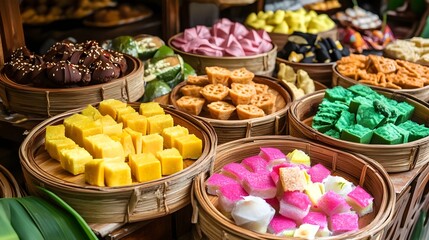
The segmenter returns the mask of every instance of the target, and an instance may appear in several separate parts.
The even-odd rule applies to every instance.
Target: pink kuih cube
[[[217,194],[217,190],[222,186],[230,184],[238,184],[238,182],[233,179],[222,174],[216,173],[215,173],[209,177],[206,182],[207,192],[212,195],[216,195]]]
[[[326,228],[328,224],[327,221],[327,217],[324,213],[318,212],[310,212],[303,218],[302,223],[306,223],[314,225],[318,225],[321,228]]]
[[[266,202],[278,212],[278,211],[280,207],[280,203],[277,197],[272,198],[266,199],[265,200]]]
[[[268,172],[267,165],[268,167],[268,163],[261,157],[257,155],[255,156],[253,156],[245,158],[241,163],[246,167],[253,172],[257,173],[260,172]]]
[[[284,162],[280,164],[273,167],[270,173],[270,175],[274,183],[277,184],[280,178],[279,173],[279,169],[283,167],[289,167],[293,166],[293,164],[286,162]]]
[[[269,167],[273,167],[273,166],[286,161],[286,155],[280,150],[276,148],[271,148],[267,147],[265,148],[261,147],[260,150],[259,156],[260,156],[264,159],[269,163]]]
[[[231,212],[237,201],[242,200],[244,196],[248,196],[249,194],[242,188],[240,184],[236,183],[238,184],[231,184],[222,186],[218,191],[219,201],[220,208],[225,212]]]
[[[267,231],[270,233],[281,236],[293,236],[293,234],[297,226],[294,220],[288,218],[278,214],[276,214],[271,221],[268,226],[268,227]]]
[[[319,208],[325,213],[329,216],[332,216],[333,214],[350,211],[351,209],[350,205],[348,205],[345,199],[340,195],[332,191],[328,191],[319,199],[318,204]]]
[[[245,177],[244,181],[243,182],[243,187],[249,194],[250,195],[260,197],[264,199],[273,198],[275,197],[277,192],[277,188],[270,176],[268,172],[264,173],[252,173]]]
[[[359,229],[358,222],[358,215],[354,212],[343,212],[345,213],[341,213],[333,214],[330,218],[330,229],[335,235],[340,234],[345,232],[354,231]]]
[[[222,169],[221,173],[234,179],[240,183],[244,180],[246,176],[247,176],[252,173],[251,172],[245,168],[242,164],[233,162],[234,163],[229,163],[225,165]]]
[[[297,191],[288,191],[286,192],[285,192],[281,200],[280,201],[280,206],[279,213],[284,216],[292,219],[296,221],[301,222],[304,217],[309,213],[310,205],[311,207],[311,202],[308,196],[305,194],[301,192]]]
[[[317,164],[313,166],[306,172],[310,175],[310,176],[313,183],[316,182],[322,182],[323,180],[324,179],[331,174],[330,170],[325,167],[321,164]]]
[[[346,200],[353,210],[357,212],[359,216],[363,216],[373,211],[373,200],[374,198],[361,187],[359,185],[347,195]]]

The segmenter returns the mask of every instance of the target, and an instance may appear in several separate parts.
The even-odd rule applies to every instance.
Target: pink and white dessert
[[[373,210],[373,197],[361,187],[359,185],[347,195],[346,200],[355,212],[357,212],[360,217],[372,212]]]
[[[275,197],[277,192],[277,188],[275,184],[271,178],[268,172],[263,172],[265,173],[252,173],[245,177],[243,181],[243,187],[249,194],[250,195],[260,197],[264,199],[274,198]]]
[[[238,184],[232,184],[221,186],[219,190],[218,189],[219,205],[221,210],[227,213],[231,212],[236,203],[244,197],[249,195],[241,186],[241,185],[237,183]]]
[[[251,172],[245,168],[242,164],[233,162],[234,163],[229,163],[224,166],[221,171],[221,174],[223,174],[234,179],[240,183],[242,183],[243,179],[245,179]]]
[[[285,167],[279,168],[279,172],[280,180],[283,191],[304,191],[308,183],[307,176],[308,176],[305,170],[301,170],[298,166],[293,166],[295,167]]]
[[[268,162],[268,170],[271,170],[275,166],[283,163],[288,162],[288,161],[285,154],[280,150],[276,148],[265,147],[261,147],[260,149],[259,156],[260,156]]]
[[[304,217],[309,213],[311,202],[307,195],[301,192],[297,191],[292,191],[294,192],[285,192],[281,200],[280,201],[280,206],[279,213],[284,216],[292,219],[296,221],[301,222]]]
[[[328,228],[328,222],[327,217],[324,213],[318,212],[309,212],[304,218],[302,221],[303,224],[306,224],[305,223],[319,226],[316,236],[321,237],[323,237],[330,236],[330,232]]]
[[[358,215],[354,212],[346,212],[342,213],[334,214],[330,217],[329,226],[331,230],[335,235],[351,231],[355,231],[359,229],[358,220]]]
[[[354,184],[351,182],[340,176],[334,176],[330,175],[323,180],[323,184],[325,185],[325,190],[328,191],[332,191],[344,197],[354,189]]]
[[[253,156],[245,158],[241,163],[251,171],[256,173],[260,172],[264,172],[264,173],[268,172],[267,165],[268,167],[268,163],[261,157],[257,155],[255,156]]]
[[[277,165],[273,167],[270,173],[270,175],[274,183],[277,185],[277,182],[278,184],[280,178],[279,173],[279,169],[285,167],[289,167],[294,166],[294,165],[287,162],[283,162],[283,163]]]
[[[316,235],[319,229],[319,227],[320,226],[316,225],[305,223],[306,224],[301,224],[297,230],[294,233],[293,237],[297,238],[310,239],[315,239],[316,237]]]
[[[268,227],[267,231],[278,236],[287,236],[292,237],[294,233],[297,226],[295,221],[293,220],[278,214],[276,214],[271,221],[268,226]]]
[[[258,197],[251,196],[247,196],[241,200],[237,202],[231,213],[231,215],[237,225],[250,230],[260,233],[266,233],[268,226],[275,214],[275,210],[263,199]]]
[[[321,182],[327,177],[331,174],[330,170],[321,164],[317,163],[319,164],[316,164],[309,169],[308,169],[307,173],[310,175],[312,183],[313,182]]]
[[[329,216],[331,216],[338,213],[347,212],[351,210],[351,208],[346,201],[342,196],[332,191],[328,191],[319,199],[318,206],[323,212]]]
[[[216,173],[214,173],[208,178],[206,182],[207,192],[212,195],[217,195],[217,190],[222,186],[230,184],[237,184],[239,183],[235,180],[222,174]]]

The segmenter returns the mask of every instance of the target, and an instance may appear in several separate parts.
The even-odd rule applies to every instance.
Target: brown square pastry
[[[263,110],[256,106],[252,105],[238,105],[237,107],[236,105],[236,109],[238,117],[240,120],[261,117],[265,116],[265,114]]]
[[[235,105],[244,104],[249,104],[252,97],[256,94],[256,90],[253,84],[252,84],[251,84],[231,83],[231,88],[229,92],[230,97],[232,101]]]
[[[203,98],[194,97],[190,96],[182,96],[181,98],[176,101],[176,103],[179,109],[187,113],[195,115],[199,115],[204,105],[205,101],[205,99]]]
[[[263,94],[258,94],[253,96],[250,103],[252,105],[254,105],[260,108],[264,111],[265,114],[270,114],[276,111],[275,103],[276,97],[274,94],[270,93],[265,93]]]
[[[232,71],[230,76],[231,82],[232,83],[239,83],[248,84],[252,81],[254,77],[254,73],[250,71],[243,67],[243,68],[236,69]]]
[[[208,77],[205,75],[196,76],[192,75],[189,75],[186,81],[186,84],[193,85],[204,86],[210,83]]]
[[[212,84],[221,84],[227,86],[228,86],[229,82],[230,74],[231,76],[231,71],[227,69],[222,67],[213,66],[211,67],[206,67],[205,70],[208,77],[209,82]]]
[[[213,102],[207,105],[208,108],[212,118],[223,120],[226,120],[230,118],[231,114],[235,111],[236,107],[235,106],[224,101],[215,101],[217,102]]]
[[[205,86],[204,86],[202,90],[200,92],[206,100],[210,102],[219,101],[223,100],[227,95],[228,97],[229,89],[229,88],[221,84],[209,84]]]
[[[180,88],[180,92],[185,96],[202,97],[201,93],[199,92],[201,91],[203,87],[202,86],[194,85],[186,85]]]

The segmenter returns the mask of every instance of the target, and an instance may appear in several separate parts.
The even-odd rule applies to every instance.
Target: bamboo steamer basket
[[[332,67],[335,63],[334,62],[326,63],[301,63],[291,62],[282,58],[277,57],[276,62],[278,66],[281,63],[288,65],[293,68],[296,73],[299,69],[305,70],[311,78],[315,81],[319,82],[324,85],[328,87],[332,85],[333,74]]]
[[[319,105],[324,97],[325,91],[321,90],[308,95],[292,103],[288,113],[289,121],[289,133],[293,136],[307,138],[319,141],[336,148],[358,153],[360,153],[377,161],[385,168],[388,173],[401,172],[424,166],[429,160],[429,136],[409,143],[389,145],[377,144],[364,144],[351,142],[337,139],[326,135],[317,131],[311,127],[312,119],[315,115]],[[414,106],[415,110],[412,119],[414,122],[429,124],[429,104],[409,95],[397,93],[385,90],[376,90],[377,92],[397,101],[404,101]]]
[[[219,172],[224,165],[233,162],[238,162],[247,157],[257,155],[262,147],[275,147],[286,153],[298,148],[309,154],[313,164],[320,163],[332,171],[333,175],[341,176],[357,185],[363,186],[374,198],[374,212],[359,218],[359,230],[355,232],[316,239],[381,239],[386,226],[391,220],[394,213],[396,199],[393,185],[388,175],[381,165],[365,156],[349,153],[310,141],[289,136],[264,136],[253,138],[243,139],[220,145],[217,150],[214,165],[214,172]],[[230,219],[224,216],[217,208],[218,204],[217,196],[208,195],[206,190],[205,181],[208,176],[203,173],[197,176],[193,185],[194,192],[192,202],[194,212],[192,221],[196,224],[194,239],[226,239],[230,240],[247,239],[296,239],[268,234],[258,233],[239,227]]]
[[[278,51],[282,50],[286,44],[289,36],[289,34],[284,34],[278,33],[270,32],[268,33],[271,38],[273,43],[278,46]],[[335,41],[336,40],[338,40],[338,31],[337,27],[332,28],[332,29],[318,33],[318,37],[323,38],[327,38],[329,37]]]
[[[271,90],[268,90],[277,96],[276,103],[276,112],[262,117],[244,120],[238,120],[237,116],[233,114],[229,120],[222,120],[211,118],[210,113],[203,108],[203,109],[199,116],[194,116],[197,118],[207,122],[213,126],[217,134],[218,140],[218,144],[220,144],[234,140],[253,136],[270,135],[278,135],[286,133],[287,125],[286,118],[287,110],[291,102],[291,96],[282,86],[277,83],[276,79],[270,77],[255,75],[253,81],[256,83],[262,83],[268,85]],[[174,107],[178,109],[176,101],[182,96],[179,89],[187,83],[183,82],[173,88],[170,94],[170,102]]]
[[[14,177],[4,166],[0,165],[0,199],[3,198],[23,197],[25,194]]]
[[[188,53],[178,49],[171,44],[174,39],[178,37],[184,33],[180,33],[175,35],[168,40],[168,46],[173,49],[176,53],[180,54],[186,63],[187,63],[193,67],[198,75],[202,75],[206,74],[205,68],[209,66],[217,66],[226,68],[230,70],[237,69],[243,67],[257,75],[272,76],[275,66],[276,59],[277,53],[277,46],[273,43],[273,48],[268,52],[255,55],[239,57],[221,57],[200,55],[191,53]]]
[[[390,89],[382,87],[371,85],[364,84],[376,90],[387,90],[403,94],[408,94],[426,102],[428,102],[429,100],[429,85],[425,86],[421,88],[407,89]],[[353,85],[360,83],[352,78],[346,77],[340,74],[336,68],[337,63],[332,66],[333,75],[332,78],[332,85],[335,86],[342,86],[346,88]]]
[[[77,108],[85,106],[89,104],[94,104],[106,99],[112,98],[130,102],[136,101],[142,97],[144,93],[144,83],[143,79],[144,67],[143,63],[138,59],[129,55],[124,55],[127,61],[128,67],[126,74],[122,77],[103,84],[99,84],[81,87],[65,88],[39,88],[15,83],[2,72],[0,74],[0,96],[5,107],[11,111],[25,114],[49,117]]]
[[[20,147],[19,152],[23,173],[29,193],[34,194],[40,193],[37,186],[41,186],[55,193],[71,206],[89,223],[114,223],[133,222],[152,219],[167,215],[176,211],[189,204],[192,181],[195,176],[202,172],[211,172],[216,146],[216,134],[211,126],[203,121],[194,118],[188,114],[180,112],[170,107],[163,106],[166,113],[172,115],[175,125],[180,125],[189,129],[189,131],[203,140],[203,153],[196,161],[184,160],[185,169],[177,173],[144,183],[135,182],[131,185],[116,187],[103,187],[93,186],[85,183],[83,174],[74,176],[62,169],[59,162],[51,158],[44,148],[44,134],[47,126],[62,123],[65,118],[81,111],[83,108],[75,109],[48,119],[36,126],[27,136]],[[139,103],[128,103],[138,110]]]

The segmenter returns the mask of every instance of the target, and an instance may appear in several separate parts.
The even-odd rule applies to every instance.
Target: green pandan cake
[[[419,124],[410,120],[407,121],[398,125],[398,127],[399,127],[406,130],[410,132],[409,137],[409,142],[423,138],[427,136],[429,136],[429,128],[425,127],[423,124]]]
[[[356,123],[361,125],[370,129],[374,129],[378,126],[385,120],[385,116],[379,112],[372,106],[365,105],[360,105],[356,114]]]
[[[337,131],[340,132],[343,130],[343,129],[355,124],[355,114],[351,113],[347,111],[342,111],[339,117],[334,126]]]
[[[371,143],[376,144],[398,144],[403,142],[403,137],[396,129],[394,124],[390,123],[388,123],[378,128],[373,131],[373,135],[371,141]]]
[[[332,102],[337,101],[345,102],[349,102],[353,97],[354,96],[352,92],[340,86],[338,86],[331,89],[327,89],[325,92],[325,98]]]
[[[370,143],[373,133],[374,132],[370,129],[358,124],[355,124],[344,129],[341,133],[340,139],[358,143]]]
[[[373,102],[371,99],[361,96],[355,96],[351,101],[349,105],[349,107],[348,111],[352,113],[356,113],[359,107],[359,106],[364,105],[372,106]]]

